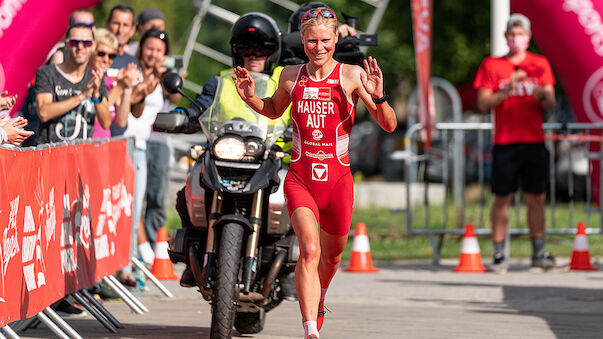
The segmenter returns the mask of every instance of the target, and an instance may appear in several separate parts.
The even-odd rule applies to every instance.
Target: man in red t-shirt
[[[508,220],[508,210],[513,192],[517,191],[520,181],[527,200],[527,216],[533,251],[531,267],[546,269],[554,267],[554,259],[545,251],[545,194],[547,182],[549,154],[544,144],[544,133],[542,127],[544,111],[553,109],[555,102],[554,86],[555,81],[550,65],[545,57],[527,52],[531,35],[529,19],[522,14],[512,14],[507,24],[505,35],[510,52],[502,57],[486,57],[476,75],[474,86],[478,91],[478,108],[485,113],[494,108],[494,141],[491,185],[495,197],[491,212],[492,234],[494,249],[494,257],[491,269],[499,273],[505,273],[508,266],[504,251]]]

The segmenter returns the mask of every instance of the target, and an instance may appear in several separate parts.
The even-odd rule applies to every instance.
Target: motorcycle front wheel
[[[221,233],[220,246],[217,262],[217,278],[213,288],[212,305],[212,312],[211,339],[218,339],[231,338],[236,308],[236,303],[238,299],[236,287],[238,280],[238,276],[240,261],[240,253],[244,229],[240,224],[230,223],[224,226]]]

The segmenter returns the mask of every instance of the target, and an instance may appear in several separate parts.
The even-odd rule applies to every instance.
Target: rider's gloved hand
[[[175,112],[178,113],[183,113],[187,115],[188,116],[189,114],[188,109],[184,107],[177,107],[169,111],[171,113]]]

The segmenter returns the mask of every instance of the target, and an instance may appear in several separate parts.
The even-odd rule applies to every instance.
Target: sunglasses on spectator
[[[85,25],[89,27],[93,27],[95,22],[91,21],[78,20],[77,19],[73,21],[73,24],[81,24]]]
[[[91,47],[94,41],[90,39],[80,39],[70,38],[66,40],[71,47],[76,47],[81,43],[82,43],[84,47]]]
[[[258,48],[248,48],[243,51],[242,54],[243,57],[252,57],[250,56],[260,57],[267,56],[271,54],[271,50],[267,48],[264,48],[260,47]]]
[[[97,56],[102,57],[107,56],[112,60],[116,58],[117,54],[110,54],[102,51],[98,51],[100,52],[97,52]]]
[[[311,19],[316,18],[319,14],[323,16],[323,18],[330,19],[336,19],[336,17],[335,13],[331,10],[327,8],[311,8],[304,13],[302,17],[301,23],[302,23],[307,20]]]

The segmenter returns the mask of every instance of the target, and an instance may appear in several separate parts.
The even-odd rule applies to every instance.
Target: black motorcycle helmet
[[[242,56],[246,53],[256,53],[267,56],[266,65],[263,73],[270,74],[276,65],[280,56],[281,46],[280,31],[275,21],[264,13],[253,12],[242,15],[235,23],[232,28],[230,41],[233,66],[243,66],[243,61]]]
[[[303,4],[294,12],[292,14],[289,19],[289,25],[288,30],[291,34],[291,32],[297,32],[301,31],[301,22],[303,14],[308,10],[314,8],[327,8],[332,10],[333,9],[322,2],[309,2]]]

